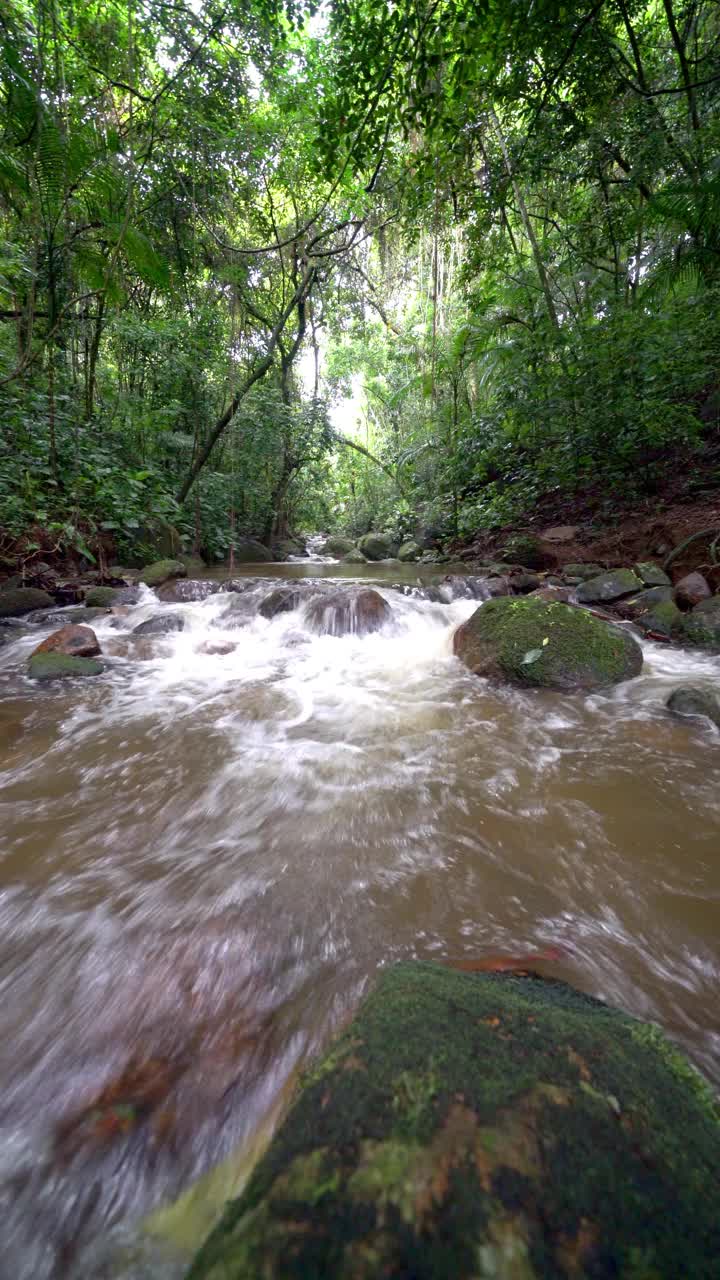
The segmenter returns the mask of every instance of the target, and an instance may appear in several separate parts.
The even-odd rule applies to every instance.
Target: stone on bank
[[[446,1280],[717,1280],[720,1251],[720,1133],[716,1103],[702,1080],[659,1031],[562,984],[531,976],[459,973],[434,964],[414,963],[387,969],[355,1019],[306,1078],[294,1105],[242,1194],[228,1209],[191,1266],[188,1280],[374,1280],[380,1277]]]

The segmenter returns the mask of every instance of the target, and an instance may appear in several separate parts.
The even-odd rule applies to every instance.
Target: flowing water
[[[720,1083],[718,900],[720,896],[720,734],[699,722],[675,721],[663,708],[668,691],[679,683],[718,682],[720,659],[646,644],[643,675],[605,694],[569,696],[492,687],[470,675],[451,654],[451,634],[478,604],[465,598],[436,603],[389,588],[398,571],[367,568],[394,610],[391,625],[367,637],[314,636],[305,625],[303,604],[268,621],[255,611],[277,577],[358,573],[354,567],[306,563],[248,568],[247,590],[168,605],[144,588],[137,604],[93,623],[108,663],[103,676],[35,687],[23,676],[26,657],[53,625],[14,628],[0,653],[0,1271],[1,1280],[181,1275],[186,1256],[138,1226],[152,1208],[251,1143],[276,1114],[298,1069],[353,1009],[379,967],[405,957],[465,959],[561,946],[565,954],[545,969],[642,1017],[658,1020],[711,1079]],[[166,635],[132,636],[132,628],[158,613],[182,616],[186,629]]]

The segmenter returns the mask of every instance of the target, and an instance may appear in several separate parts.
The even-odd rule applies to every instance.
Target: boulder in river
[[[705,648],[715,652],[720,652],[720,595],[716,595],[697,604],[690,613],[683,615],[682,631],[685,642]]]
[[[241,538],[236,540],[234,558],[237,563],[255,563],[272,562],[274,558],[272,551],[257,540],[250,538]]]
[[[592,689],[611,685],[638,675],[642,667],[642,651],[636,640],[627,632],[583,610],[561,603],[550,603],[532,596],[491,600],[481,607],[454,633],[454,652],[472,671],[481,676],[506,680],[512,683],[561,690]]]
[[[28,662],[28,676],[34,680],[43,681],[64,678],[93,676],[101,674],[104,669],[103,664],[93,659],[67,655],[56,652],[34,652]]]
[[[140,635],[164,634],[183,631],[185,627],[185,619],[179,614],[160,614],[150,618],[133,628],[132,635]]]
[[[422,553],[422,549],[415,540],[410,540],[403,543],[398,550],[398,559],[402,562],[413,562],[417,560]]]
[[[14,587],[0,590],[0,618],[22,616],[34,610],[52,607],[54,603],[53,597],[43,590],[30,587]]]
[[[391,558],[397,555],[399,544],[390,534],[374,533],[370,532],[360,539],[359,548],[365,557],[372,561],[379,561]]]
[[[707,599],[711,598],[712,592],[710,587],[703,575],[698,572],[692,572],[679,579],[676,583],[674,589],[676,603],[682,608],[689,609]]]
[[[392,608],[376,590],[367,588],[350,588],[330,592],[310,601],[306,611],[306,621],[309,628],[317,633],[338,636],[349,634],[363,635],[380,630],[392,617]]]
[[[95,633],[91,627],[84,625],[67,624],[51,634],[33,651],[33,655],[43,653],[58,653],[76,657],[94,657],[102,652]]]
[[[158,598],[168,602],[193,602],[205,600],[209,596],[218,592],[220,588],[220,582],[212,580],[193,578],[175,579],[165,583],[157,592]]]
[[[629,569],[621,568],[605,572],[580,584],[577,589],[576,596],[578,602],[586,604],[601,603],[607,603],[642,590],[643,584],[640,578]]]
[[[122,603],[123,590],[107,586],[93,586],[85,593],[84,600],[85,605],[89,608],[109,608],[118,603]]]
[[[358,548],[355,548],[342,557],[342,562],[348,564],[365,564],[370,563]]]
[[[167,559],[157,561],[145,568],[140,576],[140,580],[149,587],[157,587],[171,579],[185,577],[187,576],[187,568],[180,560]]]
[[[329,535],[321,545],[319,549],[321,555],[334,556],[340,558],[356,550],[356,546],[355,541],[351,538],[339,535]]]
[[[438,964],[404,963],[386,970],[352,1022],[305,1078],[292,1108],[240,1197],[229,1205],[192,1265],[187,1280],[375,1280],[379,1277],[450,1280],[715,1280],[720,1249],[720,1128],[716,1103],[707,1085],[660,1031],[561,983],[527,975],[457,973]]]
[[[302,597],[302,592],[296,588],[282,587],[270,592],[261,602],[258,609],[258,613],[267,619],[271,619],[279,614],[292,611],[296,608]]]
[[[713,689],[690,686],[681,686],[672,691],[666,703],[667,709],[677,716],[686,717],[703,717],[711,721],[720,730],[720,694]]]

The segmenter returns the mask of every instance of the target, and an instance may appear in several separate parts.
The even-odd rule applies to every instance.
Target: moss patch
[[[43,681],[62,678],[96,676],[102,673],[104,668],[102,663],[89,658],[75,657],[53,652],[36,652],[29,658],[27,670],[28,676],[34,680]]]
[[[454,637],[454,651],[476,674],[493,678],[502,678],[517,684],[566,690],[589,689],[611,685],[639,674],[642,666],[642,651],[632,636],[585,611],[560,603],[547,602],[536,597],[519,599],[502,598],[489,601],[458,629]]]
[[[191,1280],[304,1280],[324,1276],[339,1280],[411,1277],[415,1280],[541,1280],[653,1276],[658,1280],[715,1280],[720,1252],[720,1129],[715,1103],[698,1075],[658,1032],[559,983],[512,975],[462,974],[431,964],[402,964],[386,972],[347,1031],[304,1084],[296,1102],[240,1199],[231,1205],[190,1269]]]
[[[45,591],[34,588],[15,587],[0,590],[0,617],[8,617],[21,616],[34,610],[53,606],[54,602],[52,597]]]
[[[144,569],[139,580],[150,587],[158,586],[170,579],[187,576],[187,570],[185,565],[179,561],[168,559],[155,562]]]

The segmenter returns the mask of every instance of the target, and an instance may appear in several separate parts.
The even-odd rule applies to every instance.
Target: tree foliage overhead
[[[94,555],[131,548],[150,513],[172,520],[190,544],[222,555],[236,530],[272,539],[304,524],[334,521],[360,532],[373,523],[409,528],[421,512],[454,536],[514,518],[545,493],[605,478],[610,497],[617,478],[651,492],[667,450],[712,450],[720,402],[720,11],[711,0],[426,0],[421,5],[374,0],[337,0],[324,8],[263,0],[197,3],[10,0],[0,21],[3,124],[0,139],[0,519],[7,547],[23,538],[29,554],[41,528],[60,545]],[[342,396],[351,390],[360,421],[343,424],[366,453],[337,445]]]

